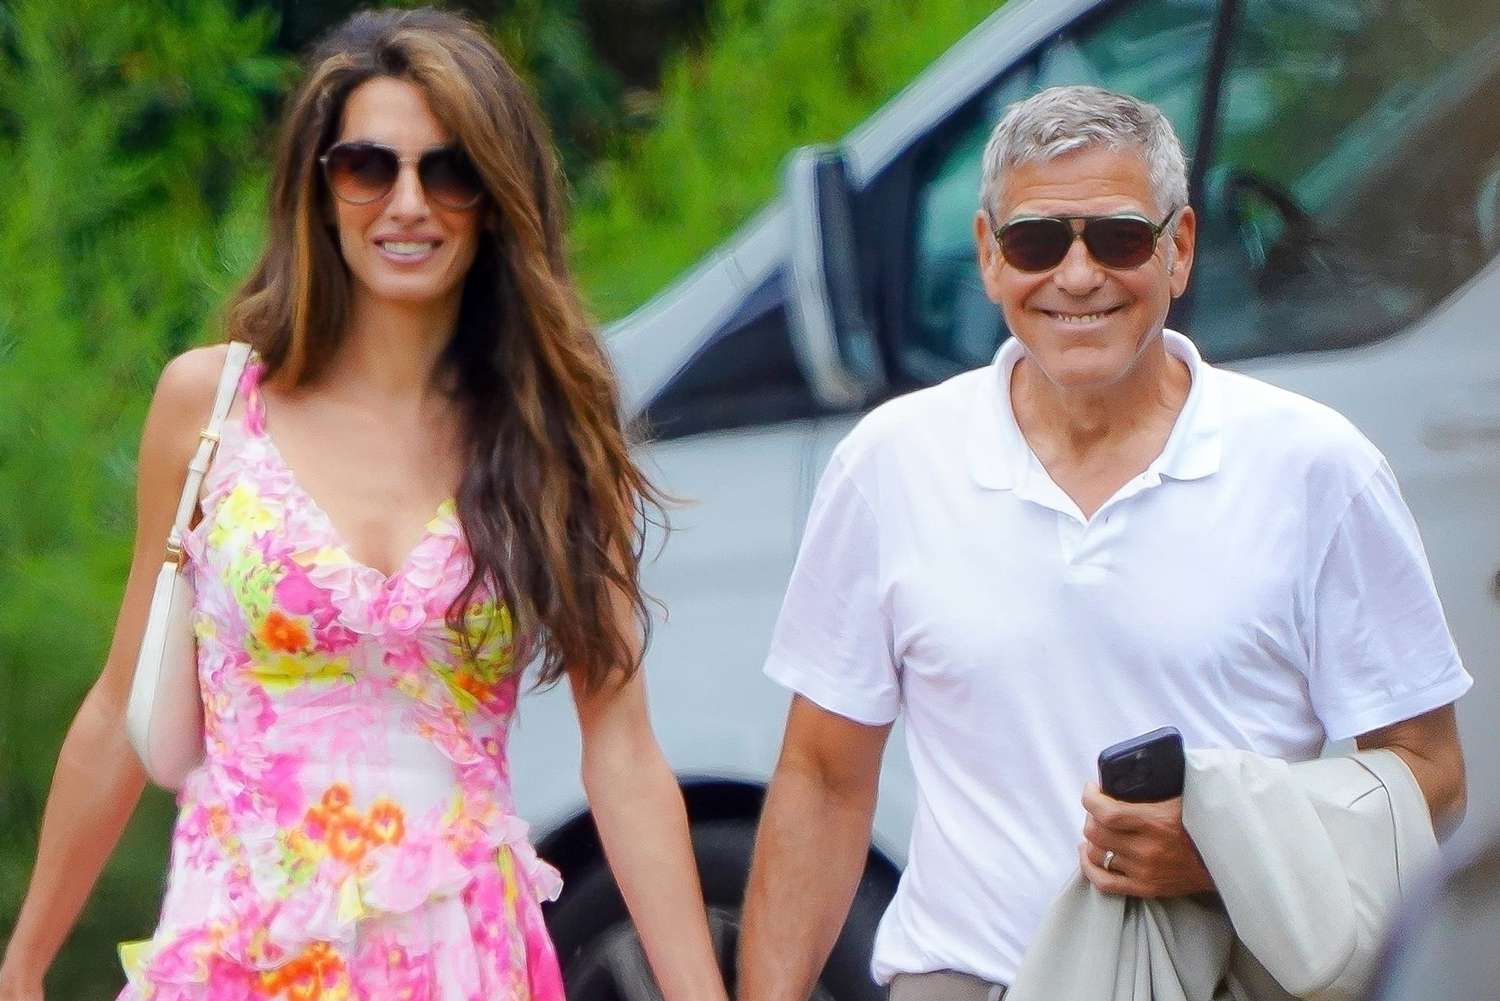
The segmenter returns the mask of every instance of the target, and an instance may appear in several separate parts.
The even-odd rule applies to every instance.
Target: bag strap
[[[220,439],[222,425],[235,398],[241,377],[251,352],[251,344],[234,340],[229,345],[208,423],[200,430],[196,452],[189,463],[187,476],[166,545],[166,561],[181,567],[185,561],[182,540],[188,529],[189,521],[198,504],[202,481],[211,463]]]

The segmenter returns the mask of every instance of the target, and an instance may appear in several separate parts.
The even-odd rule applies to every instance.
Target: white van
[[[1005,330],[979,284],[970,235],[985,136],[1007,103],[1051,84],[1083,82],[1127,92],[1163,107],[1185,141],[1202,229],[1190,297],[1177,304],[1170,325],[1191,335],[1207,358],[1321,400],[1351,418],[1389,457],[1422,530],[1451,625],[1477,685],[1459,709],[1471,767],[1471,820],[1500,817],[1492,789],[1500,759],[1500,680],[1494,647],[1500,638],[1500,70],[1500,5],[1457,0],[1011,0],[839,146],[794,154],[783,195],[680,282],[608,332],[630,406],[649,420],[655,439],[640,455],[669,492],[695,501],[672,516],[677,531],[646,574],[646,586],[668,606],[646,660],[657,732],[684,785],[717,943],[731,966],[739,902],[761,796],[778,751],[789,696],[760,673],[813,489],[831,448],[873,404],[989,362]],[[535,823],[542,853],[563,870],[568,888],[548,913],[573,1001],[657,996],[607,869],[579,786],[576,724],[565,692],[523,700],[511,751],[518,806]],[[817,995],[842,1001],[881,997],[866,972],[874,929],[903,864],[915,801],[899,722],[887,756],[867,874]]]

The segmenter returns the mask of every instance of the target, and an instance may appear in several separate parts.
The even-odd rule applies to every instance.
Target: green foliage
[[[581,0],[462,0],[439,5],[494,28],[505,55],[534,89],[552,127],[563,163],[570,171],[581,169],[597,154],[608,136],[624,124],[620,82],[610,66],[595,53],[580,8]],[[299,56],[354,12],[369,7],[416,7],[432,5],[432,0],[278,0],[261,4],[281,11],[281,26],[274,44],[282,51]]]
[[[27,1],[8,8],[0,59],[0,150],[11,194],[0,200],[0,416],[0,595],[0,836],[0,934],[13,917],[30,865],[40,801],[67,724],[102,662],[130,558],[135,445],[154,378],[167,357],[212,333],[216,309],[256,245],[265,100],[287,81],[283,62],[264,53],[273,27],[266,17],[237,17],[228,3],[82,1],[67,5]],[[115,939],[150,933],[157,904],[168,822],[166,797],[151,796],[126,849],[116,856],[81,927],[56,967],[51,997],[111,997],[120,979],[112,960]]]
[[[721,0],[711,13],[709,45],[701,52],[683,55],[666,71],[656,127],[641,136],[624,138],[614,155],[599,162],[578,186],[579,203],[573,228],[575,265],[595,312],[606,319],[620,316],[649,297],[750,217],[777,189],[779,164],[794,146],[838,139],[908,83],[929,63],[998,6],[996,0],[955,0],[940,4],[906,0]]]
[[[579,17],[578,0],[511,0],[504,15],[493,19],[499,45],[520,74],[530,83],[548,120],[565,169],[572,172],[584,169],[613,133],[623,125],[624,114],[620,100],[621,85],[615,74],[595,57]]]

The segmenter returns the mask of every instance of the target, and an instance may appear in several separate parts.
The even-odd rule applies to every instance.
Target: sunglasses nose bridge
[[[1072,237],[1063,258],[1056,264],[1051,273],[1052,281],[1062,288],[1073,291],[1090,291],[1103,283],[1104,269],[1087,245],[1083,237],[1083,223],[1079,220],[1069,220]]]
[[[400,158],[397,173],[390,192],[388,210],[395,216],[425,215],[428,213],[428,195],[420,177],[419,162],[416,158]]]

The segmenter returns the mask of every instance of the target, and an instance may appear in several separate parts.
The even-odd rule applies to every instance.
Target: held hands
[[[44,1001],[43,982],[44,970],[39,970],[22,958],[24,950],[12,941],[5,950],[0,950],[0,1001]]]
[[[23,986],[0,980],[0,1001],[45,1001],[41,986]]]
[[[1102,892],[1146,898],[1174,897],[1212,891],[1215,885],[1182,822],[1182,801],[1180,797],[1156,803],[1129,803],[1106,796],[1095,782],[1088,783],[1082,801],[1087,815],[1079,851],[1081,871],[1090,882]]]

